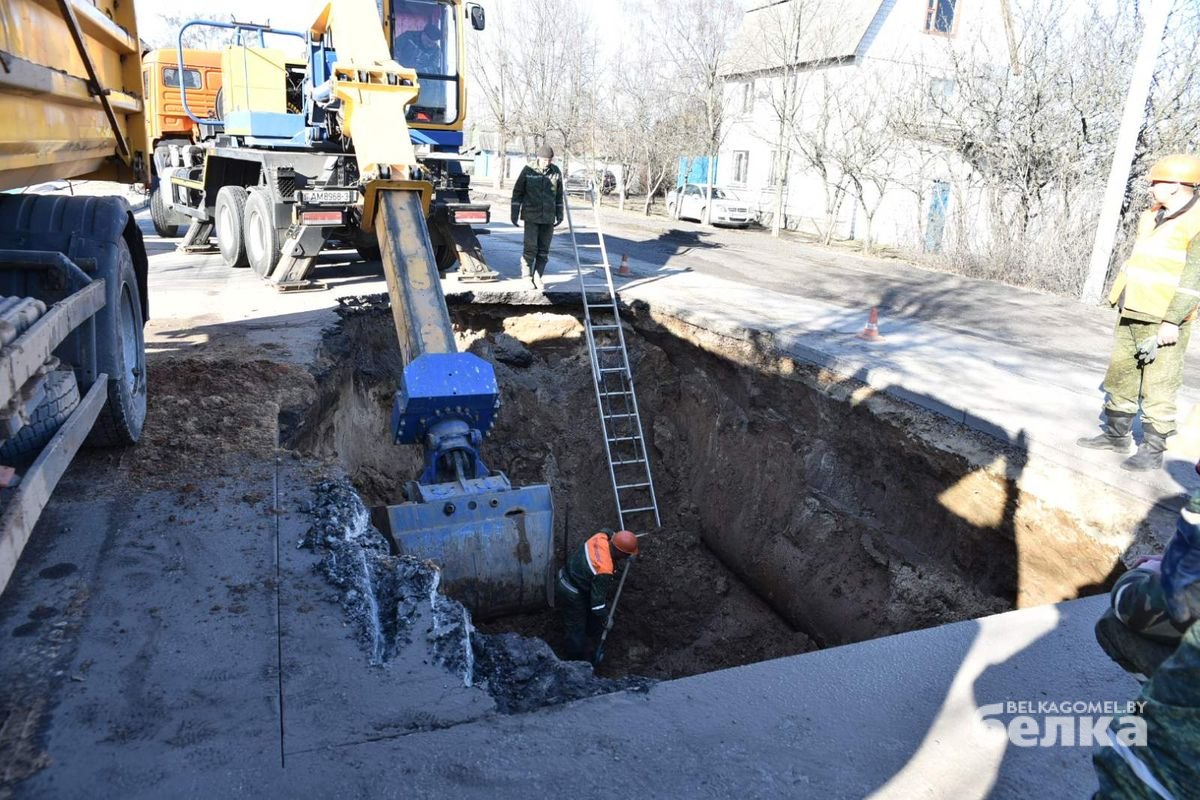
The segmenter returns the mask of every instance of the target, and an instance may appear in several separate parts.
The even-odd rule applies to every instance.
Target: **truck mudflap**
[[[551,601],[554,575],[554,540],[552,495],[547,484],[513,489],[502,474],[490,478],[420,486],[415,494],[420,500],[386,507],[386,523],[399,554],[410,555],[436,563],[442,572],[441,586],[444,592],[469,608],[475,620],[543,609]]]

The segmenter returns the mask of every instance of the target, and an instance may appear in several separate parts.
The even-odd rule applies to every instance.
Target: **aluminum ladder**
[[[621,529],[647,531],[652,517],[654,529],[662,526],[620,315],[617,297],[600,220],[599,197],[594,181],[589,179],[586,190],[566,191],[565,214],[571,239],[583,303],[585,331],[606,456]],[[591,213],[591,227],[576,228],[573,210]],[[571,206],[572,197],[586,198],[587,205]],[[584,253],[592,253],[597,260],[584,261]]]

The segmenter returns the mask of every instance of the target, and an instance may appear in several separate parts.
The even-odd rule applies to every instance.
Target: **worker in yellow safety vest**
[[[1110,362],[1104,381],[1106,396],[1104,433],[1076,441],[1079,446],[1127,453],[1133,444],[1132,425],[1140,407],[1144,437],[1135,454],[1120,465],[1126,470],[1145,471],[1161,467],[1168,437],[1175,432],[1177,392],[1182,382],[1184,357],[1200,297],[1200,205],[1196,189],[1200,182],[1200,158],[1189,155],[1170,155],[1154,163],[1149,174],[1152,205],[1139,220],[1134,248],[1117,276],[1108,301],[1120,310]]]
[[[566,659],[571,660],[591,660],[593,653],[588,649],[589,639],[597,639],[603,630],[608,608],[608,596],[614,576],[614,563],[639,553],[638,540],[635,534],[626,530],[615,532],[605,529],[590,537],[572,553],[558,575],[556,586],[556,602],[561,610],[566,630]]]

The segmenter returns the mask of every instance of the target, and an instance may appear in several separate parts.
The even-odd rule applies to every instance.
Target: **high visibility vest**
[[[1200,300],[1200,295],[1189,289],[1180,289],[1179,284],[1186,262],[1188,245],[1200,232],[1200,202],[1184,213],[1155,227],[1156,212],[1152,210],[1144,212],[1139,221],[1137,237],[1131,254],[1118,274],[1109,296],[1110,304],[1116,305],[1124,292],[1123,309],[1164,319],[1176,292],[1187,292]]]

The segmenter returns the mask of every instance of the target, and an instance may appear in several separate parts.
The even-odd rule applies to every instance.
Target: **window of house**
[[[741,111],[744,113],[752,113],[754,105],[754,82],[751,80],[741,84],[742,93],[741,100]]]
[[[930,97],[936,100],[948,100],[952,98],[956,91],[956,81],[952,79],[946,79],[936,78],[931,80],[929,89]]]
[[[768,178],[768,185],[774,186],[781,182],[786,186],[787,182],[787,176],[785,171],[787,163],[787,158],[783,156],[781,164],[781,155],[777,152],[773,152],[772,156]]]
[[[931,33],[950,34],[953,30],[957,0],[928,0],[925,24],[925,31]]]
[[[733,172],[732,181],[737,184],[746,184],[748,175],[748,167],[749,151],[733,151]]]

